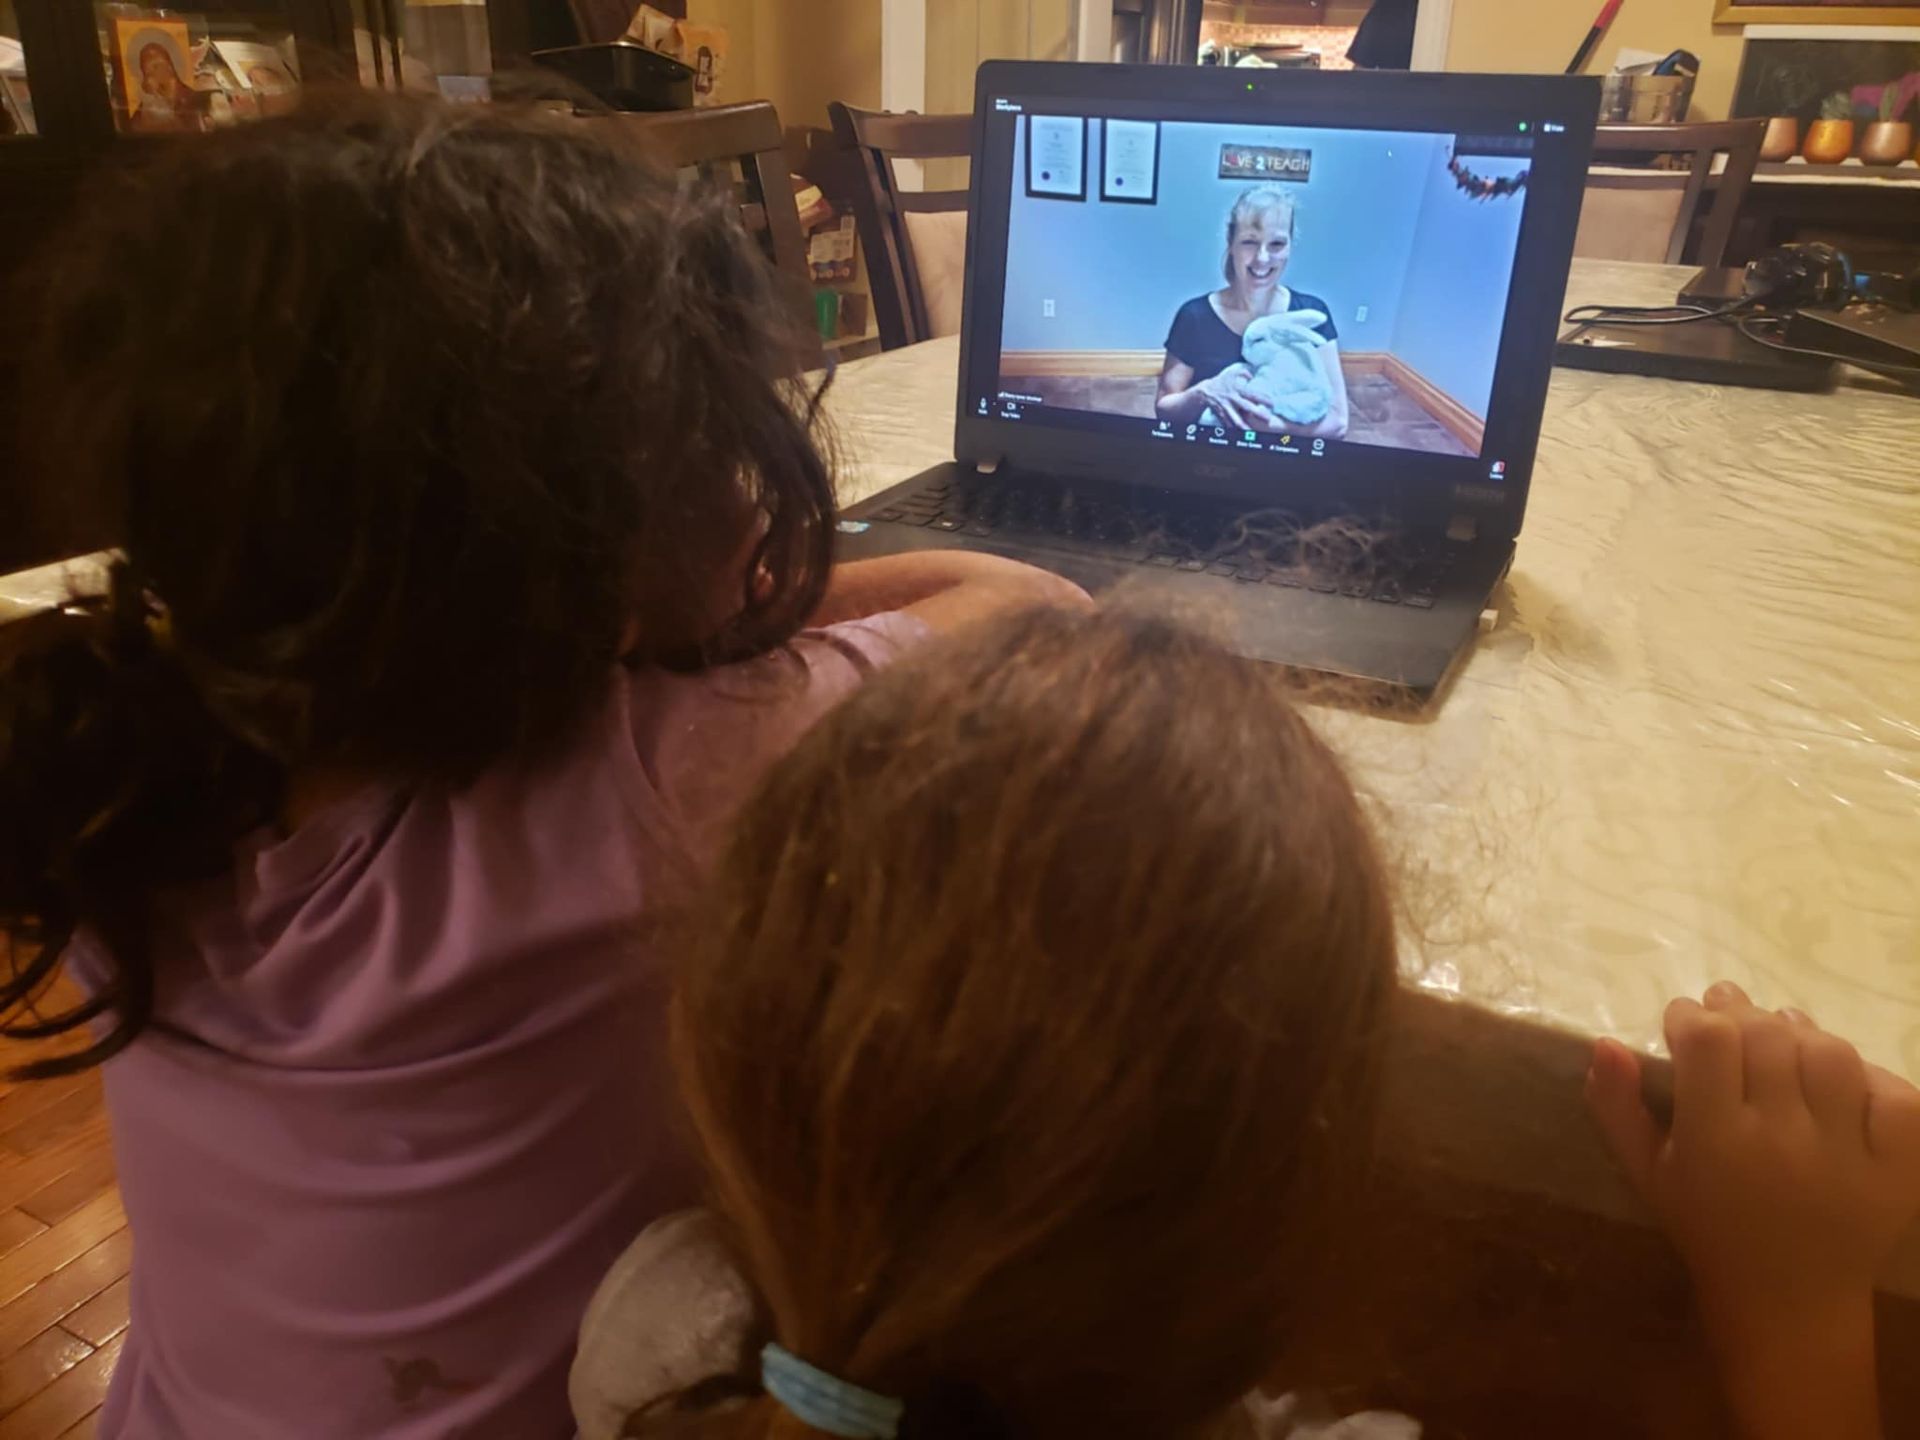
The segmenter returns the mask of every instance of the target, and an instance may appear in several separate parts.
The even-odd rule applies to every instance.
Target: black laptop
[[[1594,79],[1288,71],[989,62],[978,72],[955,459],[845,510],[836,540],[841,559],[946,545],[1019,557],[1099,590],[1121,582],[1182,604],[1216,604],[1238,649],[1258,660],[1376,681],[1425,700],[1439,689],[1467,648],[1521,529],[1598,102]]]

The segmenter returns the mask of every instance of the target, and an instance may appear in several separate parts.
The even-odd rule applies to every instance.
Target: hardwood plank
[[[114,1184],[114,1158],[110,1148],[104,1142],[83,1154],[76,1165],[64,1175],[50,1182],[18,1203],[16,1210],[47,1226],[57,1225]]]
[[[59,1327],[96,1347],[105,1345],[129,1326],[130,1279],[123,1277],[62,1319]]]
[[[107,1118],[103,1110],[79,1129],[30,1156],[22,1156],[0,1148],[0,1206],[17,1207],[22,1200],[71,1171],[88,1156],[103,1151],[111,1154],[111,1137]]]
[[[17,1298],[40,1281],[126,1225],[117,1189],[100,1195],[72,1215],[0,1259],[0,1306]]]
[[[58,1440],[96,1440],[100,1411],[96,1410],[68,1430],[62,1433]]]
[[[46,1223],[17,1209],[0,1210],[0,1257],[5,1255],[47,1229]]]
[[[50,1327],[25,1346],[0,1361],[0,1417],[15,1409],[38,1394],[60,1376],[93,1353],[95,1346],[57,1327]],[[9,1423],[5,1429],[10,1436],[14,1429]]]
[[[46,1327],[55,1324],[129,1273],[132,1250],[131,1231],[123,1227],[87,1252],[44,1278],[21,1296],[0,1307],[0,1356],[22,1345]]]
[[[124,1341],[123,1335],[88,1356],[24,1404],[4,1417],[7,1440],[54,1440],[100,1407]]]
[[[85,1088],[88,1076],[80,1075],[19,1084],[0,1100],[0,1136],[16,1126],[27,1122],[46,1108],[62,1102]],[[37,1047],[8,1045],[5,1059],[8,1064],[20,1063],[41,1053]]]
[[[102,1100],[97,1074],[89,1072],[78,1089],[39,1110],[29,1118],[8,1128],[0,1128],[0,1145],[18,1154],[29,1156],[81,1130],[101,1112]]]

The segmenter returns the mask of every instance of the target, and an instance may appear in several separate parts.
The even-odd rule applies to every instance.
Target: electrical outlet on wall
[[[1043,299],[1043,318],[1054,318],[1056,314],[1056,304],[1055,300],[1051,298]]]
[[[1367,321],[1369,313],[1369,307],[1364,304],[1357,307],[1355,319],[1357,323],[1363,323]]]

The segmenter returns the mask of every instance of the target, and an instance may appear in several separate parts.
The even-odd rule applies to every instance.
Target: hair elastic
[[[768,1343],[761,1351],[761,1375],[764,1391],[800,1421],[813,1429],[848,1440],[895,1440],[905,1403],[855,1386],[813,1366],[776,1343]]]

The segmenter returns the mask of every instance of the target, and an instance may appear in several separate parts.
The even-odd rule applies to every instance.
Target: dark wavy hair
[[[830,562],[833,495],[811,395],[790,379],[809,352],[799,318],[725,196],[688,190],[638,152],[624,122],[353,95],[309,103],[297,114],[176,146],[97,187],[31,282],[36,314],[18,393],[24,494],[71,508],[52,528],[115,536],[110,593],[0,630],[0,917],[10,963],[0,973],[0,1033],[33,1038],[111,1016],[90,1047],[22,1073],[70,1070],[109,1057],[141,1030],[153,1008],[145,912],[155,889],[223,873],[238,837],[278,816],[290,772],[320,766],[401,783],[463,784],[494,763],[553,751],[605,693],[617,660],[689,667],[776,647],[818,606]],[[34,1004],[79,926],[102,939],[111,973],[84,1005],[42,1018]]]

